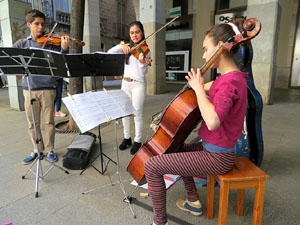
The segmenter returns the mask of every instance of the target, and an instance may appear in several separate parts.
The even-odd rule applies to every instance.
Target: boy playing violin
[[[22,164],[28,164],[33,162],[38,155],[38,150],[42,153],[46,149],[47,159],[50,162],[54,162],[58,160],[57,155],[53,153],[55,136],[54,115],[54,104],[56,93],[56,87],[57,85],[56,78],[51,76],[29,76],[29,80],[32,98],[34,100],[32,103],[34,114],[37,139],[39,139],[39,150],[37,148],[35,139],[34,128],[31,110],[31,100],[27,80],[24,76],[22,80],[23,92],[25,100],[25,110],[29,128],[29,133],[35,150],[27,157],[23,160]],[[32,47],[41,48],[40,44],[36,41],[44,34],[45,16],[42,12],[34,9],[27,13],[25,19],[28,27],[31,33],[26,39],[19,39],[12,47],[19,48],[27,48]],[[69,36],[63,36],[61,40],[61,46],[45,45],[44,49],[59,51],[64,54],[67,53],[70,44],[70,40]],[[43,118],[45,132],[42,138],[40,124],[42,114]]]

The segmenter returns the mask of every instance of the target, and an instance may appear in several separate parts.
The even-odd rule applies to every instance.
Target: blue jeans
[[[61,102],[62,102],[61,100],[62,96],[63,80],[62,78],[57,78],[56,96],[55,100],[56,112],[60,111],[61,109]]]

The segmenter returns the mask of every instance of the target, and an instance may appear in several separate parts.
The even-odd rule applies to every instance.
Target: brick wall
[[[131,22],[137,19],[136,18],[136,17],[132,0],[100,0],[100,8],[101,34],[102,38],[101,41],[104,45],[104,50],[108,49],[119,42],[124,39],[124,36],[120,36],[120,31],[119,33],[117,29],[120,24],[123,28],[126,27],[125,32],[129,33],[128,27]],[[125,8],[125,20],[120,22],[122,23],[118,23],[118,3],[124,4]]]

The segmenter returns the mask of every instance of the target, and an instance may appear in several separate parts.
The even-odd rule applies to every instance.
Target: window
[[[121,3],[118,3],[117,10],[118,14],[117,12],[117,22],[121,24],[125,24],[126,12],[126,8],[125,4]]]
[[[61,1],[59,0],[55,0],[55,7],[57,10],[61,10]]]
[[[216,10],[221,10],[230,8],[229,7],[229,0],[217,0],[216,3]]]
[[[188,15],[188,5],[189,1],[175,0],[173,0],[173,8],[177,7],[181,7],[181,15]]]
[[[71,12],[71,1],[69,0],[55,0],[55,6],[56,10],[58,10],[66,12]]]
[[[67,1],[63,1],[63,11],[67,12],[71,11],[69,9],[69,2]]]
[[[247,5],[247,0],[217,0],[216,3],[216,8],[217,12],[219,10],[225,10],[229,9],[236,8],[246,7]]]
[[[128,27],[126,25],[126,5],[124,3],[118,2],[117,7],[117,24],[116,22],[117,28],[117,36],[122,39],[124,39],[128,34]]]

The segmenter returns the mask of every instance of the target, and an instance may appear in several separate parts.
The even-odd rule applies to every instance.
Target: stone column
[[[83,41],[85,42],[85,46],[83,48],[83,53],[88,53],[97,51],[101,51],[101,46],[100,25],[100,9],[99,0],[85,0],[85,7],[84,22]],[[84,87],[85,91],[95,90],[94,89],[94,78],[92,77],[85,77],[84,80]],[[96,77],[96,88],[98,89],[103,87],[103,81],[102,77]]]
[[[277,72],[276,77],[275,88],[288,88],[291,84],[291,68],[293,60],[293,53],[295,45],[296,30],[298,17],[299,0],[286,0],[282,2],[282,10],[281,14],[283,15],[280,22],[279,41],[277,56]]]
[[[165,92],[166,88],[166,79],[165,50],[165,28],[163,30],[148,39],[147,43],[149,47],[152,60],[152,66],[148,67],[147,82],[147,94],[159,94]],[[146,37],[153,33],[165,24],[165,1],[157,0],[140,0],[140,21],[143,23]]]
[[[20,39],[25,38],[30,34],[30,30],[26,27],[25,16],[28,11],[31,10],[31,4],[26,2],[14,0],[4,0],[0,2],[0,21],[1,25],[0,27],[2,35],[3,41],[3,47],[11,47],[16,41]],[[22,89],[21,80],[21,76],[8,75],[7,78],[9,95],[10,107],[17,110],[24,111],[24,99]]]
[[[28,29],[27,28],[25,20],[25,16],[28,11],[31,10],[31,4],[26,2],[19,1],[13,0],[3,0],[5,1],[0,1],[0,19],[2,34],[3,42],[3,46],[7,47],[11,47],[18,39],[25,38],[30,34],[30,30]]]
[[[205,36],[205,32],[209,29],[209,27],[213,25],[214,17],[214,9],[215,1],[211,1],[210,4],[207,4],[207,0],[195,0],[193,3],[193,27],[192,48],[192,52],[191,67],[196,69],[197,68],[201,68],[205,61],[202,57],[204,52],[203,50],[203,46],[202,44]],[[207,82],[211,80],[211,69],[206,72],[205,78],[205,82]]]
[[[279,23],[280,16],[281,10],[281,0],[252,0],[248,1],[247,10],[247,18],[254,17],[259,19],[262,25],[261,33],[255,38],[252,41],[254,55],[252,65],[253,72],[253,76],[255,83],[256,87],[262,96],[263,102],[265,104],[272,104],[272,95],[274,87],[276,70],[276,64],[278,39]]]

